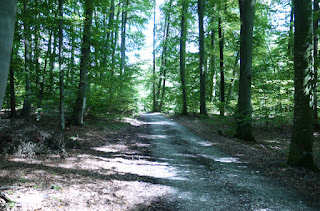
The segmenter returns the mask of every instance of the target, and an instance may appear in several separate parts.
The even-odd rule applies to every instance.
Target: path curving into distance
[[[239,160],[220,151],[209,142],[202,139],[183,127],[160,114],[155,113],[153,114],[142,114],[141,118],[144,122],[148,135],[144,137],[150,144],[149,150],[154,160],[166,166],[165,170],[159,172],[156,177],[159,184],[172,188],[173,192],[155,203],[162,210],[185,210],[189,211],[228,210],[258,210],[262,211],[277,210],[319,210],[319,207],[315,207],[304,198],[287,190],[264,176],[256,170],[250,168]],[[147,207],[143,210],[150,210]]]

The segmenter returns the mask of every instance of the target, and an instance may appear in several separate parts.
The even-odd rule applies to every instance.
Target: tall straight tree
[[[16,15],[17,5],[17,0],[0,0],[0,6],[1,4],[0,11],[0,29],[1,33],[0,46],[0,68],[1,66],[0,73],[0,109],[2,108],[5,92],[8,75],[10,64],[12,49],[14,32]]]
[[[251,93],[252,62],[252,51],[253,35],[253,31],[255,11],[255,6],[256,0],[239,0],[240,12],[241,27],[240,36],[240,78],[239,83],[238,112],[238,122],[237,129],[235,137],[247,141],[256,141],[252,133],[252,125],[251,121],[252,116]]]
[[[15,55],[11,55],[10,73],[10,104],[10,116],[8,117],[12,118],[17,116],[16,108],[16,104],[15,87],[14,69],[13,64],[13,56]]]
[[[121,56],[120,73],[121,77],[124,74],[125,70],[125,59],[126,41],[126,32],[127,16],[127,12],[129,1],[130,0],[123,0],[122,3],[122,13],[121,30]]]
[[[203,15],[204,9],[204,5],[203,0],[198,0],[198,6],[199,26],[199,47],[200,49],[199,54],[200,60],[199,64],[200,74],[200,114],[207,115],[206,104],[206,99],[205,80],[205,62],[204,64],[205,59],[205,55],[204,36]]]
[[[63,54],[62,56],[63,46],[63,0],[59,0],[59,77],[60,75],[59,80],[60,99],[59,116],[59,121],[60,131],[63,132],[65,131],[65,124],[64,105],[64,71],[62,67],[62,60]]]
[[[153,84],[153,91],[152,89],[153,95],[153,112],[154,112],[158,111],[158,107],[156,97],[156,76],[155,78],[156,70],[156,56],[155,52],[156,42],[156,0],[154,0],[154,16],[153,20],[154,24],[153,29],[153,72],[152,70],[153,76],[152,80]]]
[[[180,71],[181,83],[183,102],[183,109],[182,114],[187,114],[187,107],[186,88],[185,75],[185,71],[186,43],[187,23],[187,22],[188,0],[181,0],[182,7],[181,14],[181,28],[180,47]]]
[[[314,102],[313,106],[314,118],[314,125],[317,127],[319,127],[318,115],[317,104],[318,106],[317,100],[318,102],[317,88],[318,70],[319,61],[318,54],[318,44],[319,38],[318,33],[319,23],[319,14],[318,16],[319,8],[319,0],[314,0],[314,9],[315,19],[313,22],[313,29],[314,49],[313,53],[314,57],[314,63],[315,61],[314,68],[314,82],[315,80],[314,89]]]
[[[31,106],[31,79],[30,81],[31,73],[31,54],[32,56],[31,49],[31,38],[29,22],[30,21],[26,20],[24,22],[24,35],[25,55],[25,82],[26,80],[25,92],[26,92],[24,101],[23,108],[20,114],[20,115],[25,116],[29,115],[30,114]],[[27,1],[24,1],[24,13],[26,14],[29,12],[28,9]]]
[[[225,84],[224,65],[224,31],[222,21],[222,16],[225,16],[221,14],[220,14],[218,23],[219,25],[219,41],[220,59],[220,104],[221,102],[220,109],[220,115],[223,116],[224,116],[225,110]],[[225,5],[225,11],[226,9],[226,3]],[[222,11],[221,12],[222,14]]]
[[[80,73],[80,78],[78,91],[77,96],[77,98],[74,110],[74,120],[76,125],[83,125],[83,118],[86,106],[86,102],[88,85],[88,74],[90,63],[91,29],[92,25],[93,5],[93,1],[91,0],[86,0],[85,5],[85,17],[84,24],[82,44],[81,50]]]
[[[312,0],[294,0],[294,13],[295,19],[294,24],[295,28],[294,37],[294,84],[295,88],[294,101],[294,115],[292,135],[288,160],[288,164],[292,166],[302,166],[313,170],[317,170],[317,167],[314,162],[313,157],[313,111],[312,106],[313,76],[313,52],[312,54],[313,46],[313,23]]]

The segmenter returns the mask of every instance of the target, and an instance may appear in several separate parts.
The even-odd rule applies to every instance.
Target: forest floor
[[[62,157],[57,154],[49,154],[28,156],[20,155],[5,155],[0,158],[0,191],[7,194],[19,203],[6,203],[0,198],[0,210],[137,210],[171,210],[164,204],[160,204],[161,198],[173,194],[173,189],[159,184],[152,179],[166,172],[160,172],[163,167],[159,163],[154,161],[150,153],[149,145],[146,139],[148,132],[147,125],[143,125],[139,120],[128,118],[117,119],[102,117],[89,117],[84,127],[71,126],[66,129],[67,147],[67,154]],[[173,116],[169,118],[184,126],[197,135],[210,142],[221,151],[238,158],[249,166],[260,171],[264,175],[289,189],[302,195],[320,205],[320,174],[311,172],[304,169],[288,167],[285,163],[290,139],[290,129],[285,129],[254,127],[257,144],[247,143],[228,137],[232,128],[232,123],[225,120],[201,118],[194,116]],[[38,122],[31,120],[15,120],[22,121],[24,125],[34,125],[42,131],[46,131],[56,129],[57,120],[51,116]],[[315,132],[315,161],[320,167],[320,140]]]

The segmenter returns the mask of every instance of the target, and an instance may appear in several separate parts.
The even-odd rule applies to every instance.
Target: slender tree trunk
[[[182,114],[186,115],[188,113],[187,108],[186,88],[185,75],[185,61],[186,47],[187,19],[188,4],[188,0],[182,0],[181,28],[180,47],[180,71],[181,83],[183,102],[183,109]]]
[[[54,69],[56,61],[56,56],[57,40],[57,29],[54,29],[53,36],[53,47],[52,52],[50,56],[50,63],[49,82],[49,89],[51,93],[54,91],[55,85]]]
[[[34,46],[35,46],[34,50],[34,54],[35,72],[35,85],[38,91],[39,89],[40,91],[40,60],[39,62],[40,56],[40,32],[39,27],[40,29],[39,11],[38,10],[35,19],[36,20],[34,24]],[[39,6],[39,2],[36,0],[35,3],[35,8],[38,8]],[[40,94],[40,92],[39,91],[37,94],[38,98]],[[39,103],[41,102],[37,102],[37,104]]]
[[[40,106],[42,106],[44,95],[45,84],[46,82],[46,77],[48,62],[48,60],[51,54],[52,35],[52,30],[50,30],[49,33],[49,37],[48,48],[45,60],[45,63],[42,75],[40,86],[39,101],[40,99]]]
[[[312,52],[313,48],[313,28],[312,0],[294,0],[294,10],[295,20],[294,24],[295,28],[294,39],[294,75],[295,80],[294,109],[294,115],[292,135],[288,160],[288,164],[292,166],[301,166],[313,170],[317,170],[317,166],[315,164],[313,158],[313,119],[312,98],[313,84],[314,82],[312,78],[313,72],[313,56]]]
[[[158,108],[156,96],[156,89],[155,91],[156,85],[156,63],[155,50],[156,42],[155,38],[156,34],[156,0],[154,0],[154,18],[153,35],[153,72],[152,81],[153,85],[152,89],[153,87],[152,93],[153,91],[153,112],[154,112],[158,111],[157,107]]]
[[[253,31],[255,11],[255,0],[239,0],[240,10],[241,27],[240,38],[240,78],[239,83],[238,112],[238,124],[236,133],[235,137],[246,141],[250,141],[254,142],[255,139],[252,133],[252,116],[251,93],[251,88],[252,66],[252,51],[253,35]]]
[[[203,5],[203,0],[198,0],[198,6],[199,26],[199,42],[200,50],[199,54],[200,60],[199,66],[200,72],[200,114],[205,115],[207,115],[206,105],[206,101],[205,78],[205,69],[204,65],[205,55],[204,36],[203,17],[203,10],[204,12]]]
[[[294,22],[293,24],[294,18],[294,12],[293,5],[292,1],[294,0],[291,0],[291,5],[292,3],[291,9],[292,7],[290,15],[290,21],[289,36],[288,48],[288,52],[289,58],[292,58],[293,56],[293,38],[294,40],[293,34],[293,30]]]
[[[31,110],[31,82],[30,78],[31,72],[30,68],[31,64],[31,50],[30,43],[31,37],[30,32],[30,28],[27,22],[26,20],[24,23],[24,32],[25,56],[25,71],[26,89],[25,87],[26,93],[24,101],[23,108],[20,115],[25,116],[29,115]],[[27,14],[28,12],[28,7],[26,3],[24,1],[24,13]]]
[[[163,54],[162,77],[163,77],[162,84],[162,92],[160,101],[159,110],[161,113],[164,102],[165,93],[166,81],[167,63],[167,48],[169,35],[170,29],[170,23],[171,15],[171,11],[167,11],[169,12],[166,12],[166,23],[164,35],[164,43],[163,50]],[[159,90],[158,97],[160,94],[161,84],[161,80],[159,80]],[[172,0],[169,1],[169,6],[168,8],[170,9],[172,5]]]
[[[314,82],[315,80],[314,87],[314,95],[313,97],[314,101],[313,105],[314,119],[314,123],[315,127],[319,128],[318,114],[317,105],[318,97],[317,92],[317,88],[318,70],[319,61],[318,54],[318,42],[319,38],[318,34],[319,18],[316,18],[313,23],[314,42],[314,63],[315,61],[314,68]],[[317,14],[318,14],[319,10],[319,0],[314,0],[314,13]]]
[[[78,91],[77,98],[74,110],[75,125],[83,125],[83,118],[86,106],[86,102],[88,85],[88,73],[90,65],[90,52],[91,32],[92,20],[93,6],[93,2],[90,0],[86,0],[85,5],[85,17],[83,35],[82,46],[81,51],[80,74],[80,78]]]
[[[210,61],[210,85],[209,89],[210,97],[209,96],[210,101],[213,101],[214,97],[213,93],[214,93],[215,88],[213,80],[214,80],[214,76],[216,71],[215,68],[215,57],[214,53],[215,47],[215,34],[214,27],[211,28],[210,39],[211,48]],[[211,19],[211,23],[213,26],[214,22],[214,17],[212,17]]]
[[[123,75],[125,72],[125,61],[126,41],[126,30],[127,18],[127,14],[128,4],[129,0],[123,0],[122,15],[121,32],[121,59],[120,70],[120,74],[123,81]]]
[[[62,56],[63,48],[63,0],[59,0],[59,74],[60,78],[59,82],[60,94],[59,121],[60,130],[63,134],[65,130],[65,124],[64,105],[64,71],[62,66],[63,54]]]
[[[15,91],[15,87],[14,83],[15,83],[14,73],[13,56],[12,54],[11,56],[10,73],[10,112],[11,110],[9,118],[13,118],[17,116],[16,107],[16,102]]]
[[[106,53],[109,53],[110,37],[111,33],[112,34],[114,26],[114,18],[115,4],[114,0],[111,0],[111,2],[109,14],[108,31],[106,37]],[[112,46],[112,43],[111,44]]]
[[[0,28],[2,36],[2,38],[0,42],[0,64],[1,68],[0,73],[0,109],[2,108],[5,92],[7,81],[10,65],[11,56],[12,50],[13,40],[15,25],[17,2],[16,0],[1,0],[0,3],[1,4],[0,11]]]
[[[239,56],[239,52],[237,52],[236,57],[234,64],[233,70],[232,72],[232,76],[229,87],[227,97],[226,103],[227,107],[229,103],[230,102],[232,93],[234,87],[235,79],[238,77],[236,76],[239,58],[240,54]]]
[[[225,85],[224,66],[224,34],[222,26],[222,19],[220,14],[219,21],[219,40],[220,58],[220,116],[224,116],[225,110]]]

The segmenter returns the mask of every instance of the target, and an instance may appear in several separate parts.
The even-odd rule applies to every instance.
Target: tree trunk
[[[252,53],[253,31],[255,11],[255,0],[239,0],[240,10],[241,27],[240,38],[240,77],[239,84],[238,113],[238,124],[236,133],[235,137],[246,141],[250,141],[254,142],[255,139],[252,133],[252,117],[251,94],[251,88],[252,66]]]
[[[229,103],[230,102],[232,93],[234,87],[235,79],[239,76],[236,76],[238,64],[240,54],[239,56],[239,52],[237,52],[236,57],[234,64],[233,70],[232,72],[232,76],[229,87],[227,97],[226,103],[227,107]]]
[[[64,105],[64,71],[62,66],[63,54],[62,56],[63,48],[63,0],[59,0],[59,79],[60,77],[59,83],[60,97],[59,116],[59,124],[60,130],[63,134],[65,130],[65,124]]]
[[[46,77],[48,62],[49,57],[51,54],[52,35],[52,30],[50,30],[49,35],[48,49],[47,52],[45,60],[45,64],[43,70],[40,86],[39,101],[40,99],[40,106],[42,106],[42,102],[44,97],[44,93]]]
[[[293,30],[294,22],[293,24],[294,18],[294,11],[293,6],[292,4],[290,15],[290,20],[289,35],[288,50],[289,59],[290,58],[292,58],[293,54],[293,38],[294,40],[293,34]],[[292,0],[291,0],[291,4],[292,2]]]
[[[56,56],[57,40],[57,29],[54,29],[53,40],[53,47],[52,52],[50,56],[50,69],[49,80],[50,84],[49,87],[51,94],[54,90],[55,86],[54,73],[54,69],[56,60]]]
[[[121,33],[121,56],[120,73],[120,74],[122,78],[125,71],[125,57],[126,43],[125,45],[126,37],[126,29],[127,19],[127,15],[128,1],[130,0],[123,0],[122,13]]]
[[[161,79],[161,75],[160,76],[158,90],[158,99],[160,96],[161,82],[162,84],[162,92],[160,101],[159,110],[161,113],[163,107],[165,94],[166,80],[167,62],[167,45],[169,36],[170,24],[171,15],[171,11],[167,12],[166,13],[166,17],[164,31],[164,40],[162,56],[163,56],[162,61],[161,69],[162,69],[161,73],[162,73],[162,77]],[[170,9],[172,5],[172,0],[169,1],[169,6],[168,8]],[[164,79],[162,80],[161,80],[162,78]]]
[[[199,64],[200,74],[200,114],[205,115],[207,115],[206,104],[206,99],[205,80],[205,69],[204,65],[205,55],[204,36],[203,17],[203,10],[204,12],[203,5],[203,0],[198,0],[198,6],[199,26],[199,45],[200,49],[199,56],[200,60]]]
[[[75,124],[78,125],[83,125],[83,118],[85,110],[86,104],[87,93],[88,85],[88,74],[90,63],[90,52],[91,32],[92,20],[93,6],[93,2],[90,0],[86,0],[85,5],[85,19],[84,23],[83,36],[81,52],[80,73],[80,78],[78,91],[77,98],[74,110],[74,116]]]
[[[9,118],[13,118],[17,116],[16,108],[16,104],[15,89],[15,84],[14,86],[15,81],[14,74],[13,57],[15,55],[11,55],[10,73],[10,112],[11,110]]]
[[[187,108],[186,88],[185,75],[185,61],[186,47],[187,19],[188,4],[188,0],[182,0],[181,22],[181,28],[180,47],[180,71],[181,83],[183,102],[183,109],[182,114],[186,115],[188,113]]]
[[[220,116],[224,116],[225,110],[225,86],[224,67],[224,34],[222,26],[222,19],[220,14],[219,21],[219,40],[220,58]]]
[[[317,92],[317,88],[318,70],[319,61],[318,54],[318,38],[319,40],[318,31],[318,26],[319,18],[317,18],[313,23],[314,42],[314,63],[315,61],[314,68],[314,82],[315,80],[314,87],[314,95],[313,97],[314,101],[313,105],[314,119],[314,123],[315,127],[319,128],[318,114],[317,107],[317,99],[318,101]],[[314,14],[318,14],[319,10],[319,0],[314,0]]]
[[[113,29],[114,25],[114,17],[115,5],[114,0],[111,0],[111,2],[109,14],[108,31],[106,37],[106,52],[108,55],[109,51],[110,39],[110,35],[112,36]],[[111,44],[112,46],[112,43]]]
[[[314,82],[312,77],[313,73],[312,66],[313,68],[313,56],[312,52],[313,48],[313,28],[312,0],[294,0],[294,10],[295,20],[294,24],[295,28],[294,39],[294,74],[295,80],[294,109],[293,129],[288,160],[288,164],[292,166],[301,166],[313,170],[317,170],[317,167],[314,162],[313,157],[313,119],[312,98],[313,84]]]
[[[153,69],[152,74],[153,72],[152,78],[153,88],[152,86],[153,98],[153,112],[154,112],[158,111],[158,107],[156,97],[156,64],[155,50],[156,42],[156,9],[156,0],[154,0],[154,16],[153,21],[154,19],[153,34]]]
[[[25,56],[25,69],[26,91],[26,95],[24,101],[23,108],[20,115],[24,116],[28,116],[30,114],[31,108],[31,82],[30,78],[31,72],[30,68],[31,66],[31,54],[32,56],[30,43],[31,37],[30,32],[30,28],[26,20],[24,23],[24,32]],[[27,14],[28,12],[28,7],[26,3],[24,1],[24,13]]]
[[[211,47],[210,62],[210,81],[209,94],[210,92],[209,100],[213,102],[215,89],[214,82],[214,76],[216,72],[215,67],[215,57],[214,53],[215,47],[215,34],[214,27],[211,27],[210,40]],[[214,17],[212,17],[211,19],[211,23],[213,26],[214,22]]]
[[[0,68],[1,66],[0,75],[0,109],[2,108],[5,92],[7,81],[10,66],[10,62],[11,58],[14,33],[14,32],[16,16],[17,2],[16,0],[0,0],[0,6],[1,4],[0,11],[0,26],[2,37],[0,43]]]

